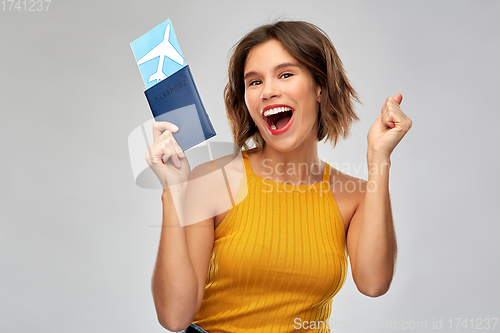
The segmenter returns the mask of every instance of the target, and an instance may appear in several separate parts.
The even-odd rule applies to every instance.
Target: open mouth
[[[280,106],[282,107],[277,107],[272,109],[266,110],[263,114],[264,118],[269,126],[272,130],[278,130],[287,126],[293,115],[293,109],[289,107],[285,106]]]

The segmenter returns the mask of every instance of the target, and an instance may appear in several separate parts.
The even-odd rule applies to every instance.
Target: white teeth
[[[267,116],[273,115],[278,113],[287,111],[291,111],[292,109],[288,107],[276,107],[278,108],[271,109],[264,112],[264,116],[269,117]]]
[[[269,126],[272,128],[270,129],[276,130],[276,126],[274,125]]]

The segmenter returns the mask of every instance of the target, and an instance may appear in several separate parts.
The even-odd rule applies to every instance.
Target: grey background
[[[160,190],[145,190],[134,185],[126,141],[130,131],[151,118],[143,92],[144,87],[128,43],[170,17],[187,63],[191,66],[205,105],[218,134],[217,141],[231,141],[222,98],[229,48],[250,29],[275,18],[304,19],[316,24],[328,33],[342,58],[349,77],[364,103],[357,108],[361,121],[355,125],[351,137],[334,149],[322,144],[319,152],[324,160],[353,175],[365,178],[366,135],[387,96],[403,93],[402,109],[413,121],[413,127],[393,153],[390,186],[399,246],[397,271],[390,292],[374,300],[357,292],[351,276],[334,301],[332,317],[340,322],[363,325],[425,321],[430,331],[433,320],[443,319],[443,332],[449,327],[449,318],[471,319],[500,317],[498,302],[499,291],[498,194],[498,127],[500,117],[495,99],[498,88],[500,49],[498,40],[500,5],[498,1],[204,1],[69,1],[53,0],[47,12],[0,11],[0,144],[2,159],[0,166],[0,332],[164,332],[157,322],[150,290],[150,280],[158,244],[161,216]]]

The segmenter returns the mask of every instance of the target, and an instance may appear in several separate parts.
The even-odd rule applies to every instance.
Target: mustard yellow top
[[[294,185],[275,182],[263,178],[252,172],[247,153],[242,151],[246,177],[238,193],[235,205],[215,230],[214,247],[209,267],[203,303],[193,322],[210,333],[227,332],[235,333],[246,332],[266,333],[277,332],[329,332],[327,323],[331,313],[333,298],[345,282],[347,271],[347,259],[344,224],[329,185],[331,167],[327,162],[322,182],[309,185]],[[243,199],[238,204],[238,195]]]

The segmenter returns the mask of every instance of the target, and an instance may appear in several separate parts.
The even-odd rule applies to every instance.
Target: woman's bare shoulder
[[[241,153],[226,155],[211,161],[200,164],[193,169],[190,176],[189,193],[196,193],[189,196],[191,202],[197,202],[197,207],[204,207],[205,211],[215,218],[214,222],[216,227],[223,217],[221,214],[227,213],[234,203],[238,203],[239,198],[237,194],[244,178],[244,168]]]
[[[200,194],[209,196],[209,201],[213,201],[217,197],[227,197],[228,184],[234,197],[244,177],[244,165],[241,152],[229,154],[213,160],[213,161],[204,162],[194,168],[191,172],[189,179],[189,188],[194,191]],[[213,202],[215,206],[219,206],[221,204]],[[226,206],[225,200],[222,206]],[[220,209],[216,209],[218,212]]]
[[[203,177],[212,174],[220,174],[222,170],[225,173],[244,170],[241,152],[235,153],[226,155],[218,158],[211,161],[205,162],[198,165],[192,170],[190,176],[190,180],[196,179],[202,177],[207,180],[208,181],[220,178],[218,177]]]
[[[331,168],[330,183],[331,189],[344,221],[345,226],[345,230],[347,230],[353,215],[361,202],[364,198],[364,194],[366,191],[367,185],[367,181],[361,178],[350,175],[342,171],[337,169],[332,166]]]
[[[367,181],[361,178],[353,176],[342,171],[332,166],[331,165],[330,183],[333,185],[337,180],[337,185],[339,190],[343,190],[344,192],[353,193],[357,193],[365,188],[366,188]]]

